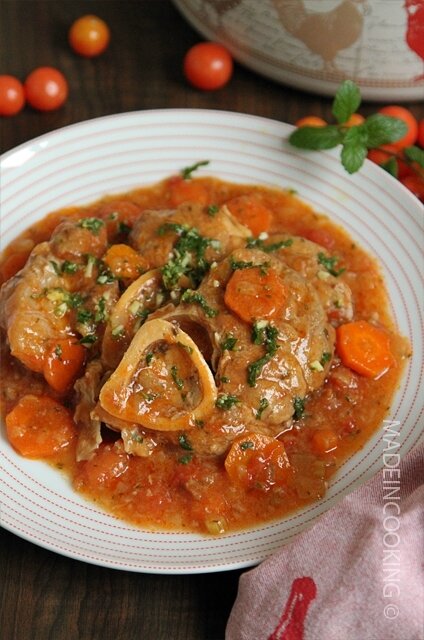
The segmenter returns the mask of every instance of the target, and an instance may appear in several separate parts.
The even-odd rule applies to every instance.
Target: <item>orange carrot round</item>
[[[64,393],[72,386],[81,370],[84,363],[86,352],[85,348],[79,343],[75,337],[64,338],[53,342],[50,349],[47,353],[44,363],[43,374],[45,379],[51,387],[60,393]]]
[[[234,271],[226,287],[224,298],[226,305],[244,321],[251,322],[257,319],[270,319],[278,316],[285,306],[286,292],[284,285],[275,271],[271,268],[264,268],[259,266]]]
[[[361,320],[354,322],[344,324],[337,328],[336,333],[336,341],[337,351],[344,365],[365,377],[378,378],[388,371],[388,369],[395,365],[395,360],[391,351],[390,342],[390,337],[386,331],[378,328],[368,322]]]
[[[235,218],[244,225],[249,228],[253,235],[256,236],[263,232],[266,232],[270,227],[272,220],[272,213],[260,200],[255,194],[248,194],[235,197],[225,204]]]
[[[247,433],[237,438],[233,443],[227,455],[225,462],[225,468],[232,482],[247,489],[260,489],[266,491],[275,485],[282,486],[286,484],[290,474],[290,465],[283,444],[274,438],[254,433]]]
[[[110,269],[115,277],[120,279],[133,280],[137,279],[147,268],[147,264],[143,257],[132,248],[125,244],[113,244],[107,251],[103,259]]]
[[[68,410],[55,400],[47,396],[25,395],[5,418],[8,439],[12,446],[24,457],[35,458],[48,458],[68,446],[76,436],[76,429],[71,415]]]

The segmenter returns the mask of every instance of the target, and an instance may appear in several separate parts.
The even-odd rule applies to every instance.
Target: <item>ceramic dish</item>
[[[293,188],[318,211],[325,212],[336,222],[342,224],[365,249],[379,258],[388,285],[393,315],[400,331],[410,339],[414,353],[405,371],[401,388],[395,398],[388,418],[400,422],[400,453],[404,454],[419,441],[421,432],[419,391],[423,364],[421,255],[422,239],[421,221],[422,207],[416,199],[385,172],[370,163],[352,178],[341,167],[337,151],[321,153],[299,152],[285,142],[292,127],[282,123],[237,113],[201,110],[164,110],[128,113],[88,121],[47,134],[6,153],[1,159],[1,242],[3,247],[30,224],[51,211],[67,205],[90,202],[105,194],[121,192],[157,181],[196,161],[208,159],[211,164],[198,171],[232,181]],[[382,467],[383,431],[378,432],[360,452],[348,459],[331,483],[326,498],[282,520],[217,538],[191,534],[153,533],[137,529],[105,513],[73,491],[65,478],[42,462],[27,460],[16,454],[7,441],[2,427],[0,445],[2,472],[0,481],[2,525],[19,536],[60,554],[106,567],[151,573],[191,573],[227,570],[254,565],[286,543],[349,492],[375,474]]]

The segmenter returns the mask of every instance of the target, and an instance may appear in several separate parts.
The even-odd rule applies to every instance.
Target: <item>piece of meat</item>
[[[32,371],[42,372],[46,355],[56,341],[67,337],[92,335],[95,341],[102,332],[104,322],[118,295],[118,285],[116,281],[98,283],[99,273],[98,258],[102,256],[107,246],[106,234],[102,226],[95,232],[73,221],[66,221],[59,225],[54,232],[50,241],[41,243],[34,248],[24,268],[2,286],[0,293],[0,325],[6,330],[11,353]]]
[[[89,459],[102,441],[101,430],[101,420],[93,413],[102,384],[104,374],[104,370],[101,362],[97,359],[92,361],[88,364],[84,375],[75,382],[74,388],[76,392],[76,404],[74,414],[74,420],[78,428],[78,440],[76,454],[77,461],[85,460]]]
[[[179,236],[169,228],[168,232],[163,233],[164,225],[187,225],[187,227],[196,229],[201,236],[219,242],[207,247],[205,253],[205,259],[209,262],[220,259],[235,248],[242,245],[245,239],[251,236],[250,231],[236,220],[225,206],[221,207],[213,216],[209,215],[203,205],[185,204],[174,210],[154,210],[146,211],[138,218],[130,235],[130,242],[135,249],[139,251],[147,261],[151,269],[161,267],[169,260],[172,255],[175,244]]]

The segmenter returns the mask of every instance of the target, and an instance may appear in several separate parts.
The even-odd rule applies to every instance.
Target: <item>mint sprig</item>
[[[289,143],[298,148],[312,150],[318,150],[331,149],[341,144],[341,162],[348,173],[353,174],[361,168],[367,155],[369,149],[376,148],[396,141],[404,137],[407,132],[407,126],[402,120],[380,114],[374,114],[365,119],[363,123],[346,128],[346,123],[352,114],[356,112],[361,102],[361,97],[359,89],[354,82],[347,80],[340,85],[333,102],[332,111],[337,123],[321,127],[311,127],[307,126],[298,128],[289,136]],[[414,162],[418,161],[414,158]]]

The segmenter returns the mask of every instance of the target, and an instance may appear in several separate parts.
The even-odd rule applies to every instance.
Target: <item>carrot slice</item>
[[[253,194],[238,196],[230,200],[225,204],[235,218],[244,225],[249,228],[254,236],[267,231],[270,227],[272,220],[272,212],[262,203],[258,197]]]
[[[176,207],[186,202],[190,202],[205,205],[209,203],[209,193],[207,187],[202,183],[189,179],[185,179],[179,176],[175,176],[168,181],[170,203],[172,207]]]
[[[284,308],[286,297],[286,290],[277,273],[271,268],[264,269],[261,265],[249,268],[234,271],[226,287],[224,298],[225,304],[243,320],[250,323],[255,319],[269,319],[278,316]]]
[[[237,438],[233,443],[227,455],[225,462],[225,468],[232,482],[247,489],[259,489],[267,491],[274,485],[281,486],[286,484],[291,472],[289,461],[282,443],[274,438],[259,434],[247,433]]]
[[[336,347],[343,364],[358,373],[366,377],[374,378],[378,378],[388,371],[388,369],[396,364],[390,345],[390,338],[387,332],[374,326],[368,322],[360,320],[355,322],[344,324],[337,328],[336,333]]]
[[[7,434],[9,441],[18,452],[25,457],[34,458],[45,458],[50,457],[70,444],[76,435],[76,429],[71,415],[68,410],[55,400],[47,396],[25,395],[5,418]]]
[[[75,381],[82,368],[85,359],[86,351],[82,345],[78,343],[75,337],[71,337],[52,342],[52,345],[45,358],[43,370],[43,374],[45,379],[51,387],[60,393],[63,393],[69,389]]]
[[[137,279],[147,268],[147,264],[143,257],[137,253],[134,249],[127,245],[123,244],[113,244],[107,251],[103,259],[110,269],[115,277],[120,279],[133,280]]]

